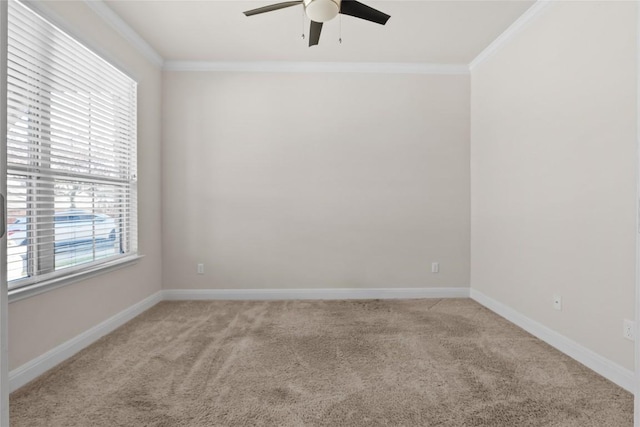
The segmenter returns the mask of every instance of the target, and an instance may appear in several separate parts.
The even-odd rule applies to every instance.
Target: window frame
[[[134,166],[133,185],[133,195],[129,195],[128,202],[133,204],[131,218],[123,219],[125,221],[132,220],[135,226],[127,232],[131,235],[125,245],[129,245],[133,242],[133,250],[128,250],[123,253],[105,258],[77,264],[70,268],[57,270],[53,269],[52,274],[44,274],[14,280],[15,286],[8,290],[9,302],[15,301],[43,293],[63,286],[81,281],[135,264],[144,256],[139,253],[138,239],[139,235],[137,227],[138,218],[137,183],[137,166]],[[137,126],[138,110],[138,81],[129,73],[125,71],[100,50],[95,48],[76,36],[69,30],[70,26],[66,25],[48,11],[46,5],[19,1],[21,5],[30,10],[47,24],[52,26],[105,63],[131,80],[135,87],[133,121],[135,128],[130,154],[132,163],[137,164],[138,130]],[[5,239],[5,269],[7,264],[6,247],[8,239]],[[4,171],[5,179],[9,174],[9,169]],[[52,210],[52,218],[56,217]],[[97,215],[94,210],[91,215]],[[51,230],[56,227],[53,223]],[[5,195],[7,190],[5,185]]]

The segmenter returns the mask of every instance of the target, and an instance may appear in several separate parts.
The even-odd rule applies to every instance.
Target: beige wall
[[[634,301],[636,170],[636,11],[634,2],[554,2],[545,12],[493,56],[472,70],[471,122],[472,196],[472,287],[629,369],[633,370],[633,343],[622,338],[623,319],[634,319]],[[563,296],[563,311],[552,309],[552,294]]]
[[[146,61],[81,2],[47,2],[80,35],[129,71],[139,82],[140,250],[146,256],[137,265],[10,304],[10,366],[14,369],[161,289],[194,288],[458,287],[470,285],[470,249],[472,287],[628,368],[633,370],[633,345],[621,338],[622,319],[633,319],[635,247],[635,7],[633,3],[559,2],[473,72],[472,77],[374,74],[164,73]],[[550,308],[553,293],[564,296],[563,312]],[[432,260],[441,262],[440,274],[429,273]],[[205,275],[196,275],[196,263],[205,263]],[[469,172],[471,123],[471,178]]]
[[[163,288],[257,288],[466,287],[469,283],[469,76],[452,76],[315,73],[250,73],[164,72],[163,93]],[[431,261],[441,262],[441,273],[431,274]],[[196,263],[205,263],[205,275],[196,275]]]
[[[139,53],[109,27],[81,1],[45,3],[71,28],[72,32],[93,46],[98,46],[100,51],[131,74],[139,82],[138,95],[139,216],[139,240],[140,252],[146,256],[135,265],[23,300],[11,303],[9,307],[9,356],[10,370],[17,367],[70,339],[158,291],[161,285],[160,250],[161,243],[160,202],[160,93],[161,77],[159,69],[140,57]]]

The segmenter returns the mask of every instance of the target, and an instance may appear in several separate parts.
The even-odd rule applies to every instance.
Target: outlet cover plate
[[[623,337],[629,340],[634,341],[635,341],[635,322],[627,319],[625,319],[623,323]]]

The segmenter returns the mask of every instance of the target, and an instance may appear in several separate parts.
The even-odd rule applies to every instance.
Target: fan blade
[[[323,23],[319,22],[311,21],[310,29],[309,42],[309,46],[318,45],[322,28],[323,24]]]
[[[254,15],[273,11],[293,6],[298,5],[303,3],[303,0],[299,0],[297,1],[291,1],[274,4],[255,9],[243,12],[246,16],[250,16]]]
[[[390,16],[366,5],[354,0],[342,0],[341,5],[340,13],[380,24],[384,26],[390,17]]]

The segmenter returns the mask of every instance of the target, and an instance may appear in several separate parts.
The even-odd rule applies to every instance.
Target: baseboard
[[[633,372],[613,362],[577,343],[476,290],[465,287],[454,288],[425,288],[311,289],[204,289],[168,290],[160,291],[108,319],[92,328],[8,373],[10,393],[21,387],[117,328],[163,300],[277,300],[390,299],[439,298],[470,298],[593,370],[631,393],[635,393],[635,381]]]
[[[527,317],[506,305],[491,298],[476,290],[471,289],[470,297],[477,302],[555,348],[631,393],[635,393],[635,383],[634,372],[623,367],[558,333],[538,322]]]
[[[115,315],[81,334],[62,344],[50,350],[38,357],[15,369],[9,373],[9,389],[11,393],[75,354],[99,339],[153,306],[162,300],[162,294],[160,291]]]
[[[302,289],[207,289],[163,290],[163,299],[168,300],[313,300],[378,299],[403,299],[426,298],[468,298],[470,289],[466,287],[457,287],[453,288],[368,288],[364,289],[348,288]]]

